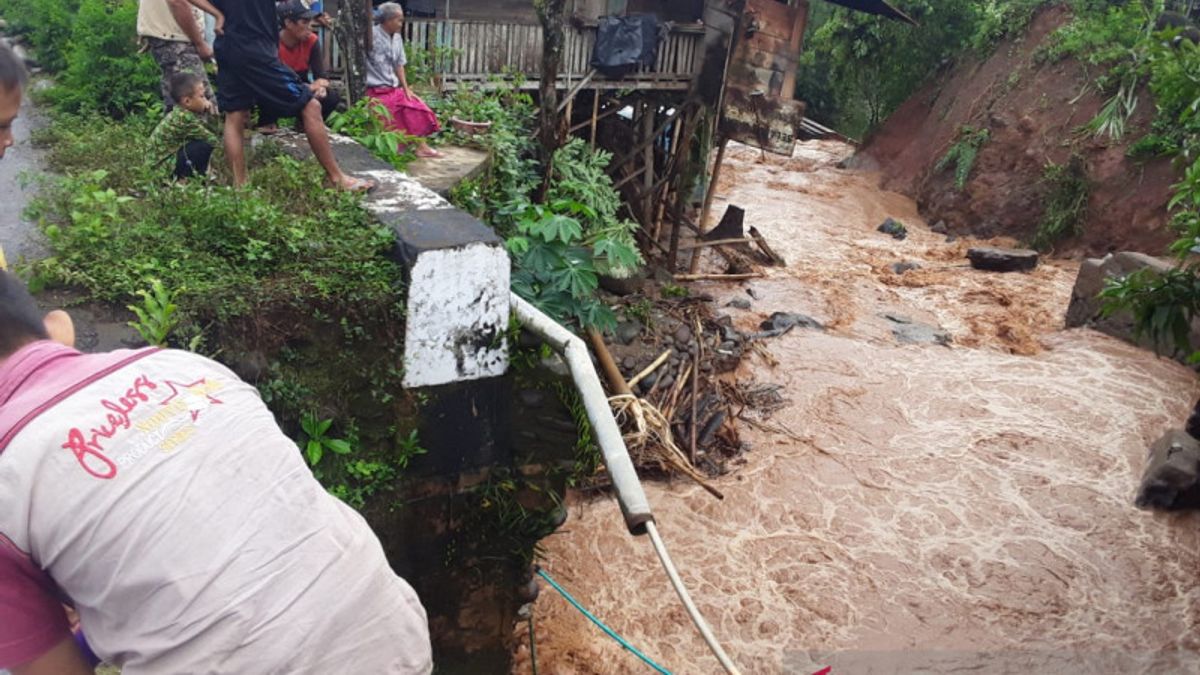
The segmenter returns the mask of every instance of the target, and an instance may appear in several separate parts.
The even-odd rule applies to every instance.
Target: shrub
[[[65,54],[65,67],[59,78],[58,85],[47,95],[52,102],[65,111],[82,112],[91,111],[119,118],[146,106],[151,106],[160,100],[160,71],[150,55],[139,53],[136,32],[137,0],[82,0],[72,28],[70,41]]]
[[[321,188],[323,175],[315,162],[301,162],[282,156],[259,158],[247,189],[237,189],[197,180],[185,184],[165,183],[160,173],[147,168],[142,150],[149,122],[138,116],[123,122],[67,116],[54,121],[47,135],[56,139],[49,155],[51,166],[71,172],[68,177],[50,182],[32,208],[49,239],[54,256],[31,265],[35,285],[68,284],[82,289],[91,298],[125,306],[156,280],[173,293],[182,317],[197,322],[245,317],[275,305],[304,307],[305,313],[322,304],[392,306],[400,283],[400,269],[386,258],[394,239],[390,231],[379,227],[353,196]]]
[[[1049,250],[1058,241],[1065,237],[1076,235],[1081,232],[1090,192],[1084,161],[1079,155],[1073,155],[1066,165],[1048,164],[1043,171],[1042,181],[1045,191],[1045,210],[1030,244],[1033,248],[1042,251]]]
[[[70,40],[75,16],[81,0],[0,0],[0,13],[10,25],[10,30],[25,37],[33,49],[40,64],[52,71],[60,71],[66,67],[66,49]]]

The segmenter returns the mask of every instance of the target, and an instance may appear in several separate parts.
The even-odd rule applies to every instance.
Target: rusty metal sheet
[[[728,69],[722,108],[721,132],[729,138],[776,153],[790,155],[804,115],[804,103],[793,99],[796,72],[808,10],[807,3],[801,0],[793,7],[774,0],[746,0]]]

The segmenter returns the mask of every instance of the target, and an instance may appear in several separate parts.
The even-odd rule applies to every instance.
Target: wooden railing
[[[532,88],[540,76],[543,40],[541,25],[522,23],[499,23],[479,21],[411,19],[404,25],[405,38],[411,45],[423,47],[438,60],[435,69],[446,88],[482,81],[511,72],[522,74]],[[644,67],[616,80],[597,76],[587,83],[589,88],[685,89],[701,66],[704,31],[702,26],[675,26],[659,42],[656,62],[653,67]],[[580,28],[567,27],[560,78],[565,87],[584,78],[591,69],[590,62],[597,30],[593,25]],[[341,53],[331,40],[329,52],[332,70],[340,70]],[[325,39],[332,40],[332,33],[326,33]]]

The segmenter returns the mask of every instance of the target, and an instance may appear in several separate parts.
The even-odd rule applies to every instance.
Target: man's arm
[[[204,39],[202,27],[198,23],[190,5],[187,0],[167,0],[169,8],[174,19],[195,47],[201,59],[205,61],[211,60],[214,52]]]
[[[73,637],[68,637],[37,658],[30,662],[12,668],[13,675],[94,675],[94,671],[85,661]]]
[[[222,12],[215,7],[209,0],[186,0],[192,5],[216,18],[215,32],[219,35],[223,34],[223,29],[225,18]]]
[[[411,96],[413,95],[411,90],[408,85],[406,78],[405,64],[395,66],[395,71],[401,88],[407,92]]]

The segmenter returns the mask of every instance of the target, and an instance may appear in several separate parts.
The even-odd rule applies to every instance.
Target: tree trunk
[[[544,169],[542,188],[539,196],[544,195],[548,187],[552,169],[552,156],[561,143],[562,134],[561,123],[557,109],[558,105],[556,85],[565,41],[563,14],[566,0],[535,0],[535,6],[543,31],[543,47],[541,76],[539,92],[540,96],[539,134],[540,148]]]
[[[366,60],[371,48],[372,14],[371,0],[346,0],[339,11],[334,29],[343,58],[345,83],[348,102],[352,105],[365,95]]]

